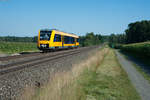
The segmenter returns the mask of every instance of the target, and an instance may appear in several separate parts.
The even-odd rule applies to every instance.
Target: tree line
[[[104,36],[100,34],[95,34],[92,32],[85,34],[87,35],[81,36],[80,37],[80,45],[82,46],[86,46],[97,45],[103,42],[107,42],[107,41],[111,44],[124,44],[135,43],[149,41],[150,39],[150,21],[144,20],[143,21],[139,21],[132,23],[129,24],[127,29],[126,29],[124,34],[112,34],[108,36]],[[10,36],[6,36],[4,37],[0,37],[0,41],[13,42],[37,42],[37,36],[31,37],[20,37]]]
[[[88,33],[84,36],[80,36],[79,43],[80,41],[80,46],[87,46],[96,45],[100,44],[103,40],[102,38],[104,37],[99,34],[94,34],[93,32],[89,32],[91,33]],[[10,36],[6,36],[4,37],[0,37],[0,41],[11,42],[37,42],[37,36],[31,37],[20,37]]]
[[[93,32],[89,32],[91,33],[88,33],[84,36],[80,36],[80,45],[83,46],[88,46],[97,45],[103,42],[104,40],[103,41],[103,36],[99,34],[94,34]]]
[[[22,37],[8,36],[3,36],[5,37],[0,37],[0,41],[11,42],[37,42],[37,36],[31,37]]]
[[[116,43],[123,44],[136,43],[141,42],[150,41],[150,21],[144,20],[143,21],[139,21],[132,23],[129,24],[127,29],[126,29],[124,34],[116,34],[118,35],[112,34],[110,35],[108,40],[110,44],[111,43],[115,44]]]

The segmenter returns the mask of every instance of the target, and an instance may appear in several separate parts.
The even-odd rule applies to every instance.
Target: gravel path
[[[4,57],[8,56],[8,54],[4,54],[0,53],[0,57]]]
[[[132,61],[130,61],[126,59],[117,51],[116,52],[117,57],[119,61],[119,62],[124,69],[127,73],[132,83],[135,87],[142,99],[143,100],[150,100],[150,85],[146,79],[144,79],[144,78],[135,68],[131,62]]]

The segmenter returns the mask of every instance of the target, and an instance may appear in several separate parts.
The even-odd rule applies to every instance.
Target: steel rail
[[[0,67],[0,76],[13,72],[26,68],[27,68],[39,65],[44,63],[48,63],[54,61],[58,62],[60,60],[58,59],[64,58],[68,56],[74,55],[82,52],[87,51],[93,48],[96,48],[94,47],[90,47],[92,48],[87,47],[89,48],[85,48],[79,49],[77,51],[77,49],[70,51],[56,54],[52,56],[48,56],[50,55],[44,57],[44,56],[41,58],[37,58],[32,60],[19,63],[19,62],[15,64],[11,64],[7,66],[7,65]]]

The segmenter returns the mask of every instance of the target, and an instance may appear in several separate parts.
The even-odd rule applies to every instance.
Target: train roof
[[[56,33],[54,34],[61,34],[59,35],[69,36],[77,38],[79,38],[79,36],[75,35],[77,34],[63,32],[64,31],[60,31],[57,29],[45,29],[40,31],[55,31]]]

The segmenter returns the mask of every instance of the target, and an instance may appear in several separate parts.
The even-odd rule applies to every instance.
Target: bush
[[[150,42],[145,42],[141,43],[137,43],[124,45],[121,46],[121,50],[127,52],[141,56],[146,58],[150,57]]]
[[[117,49],[119,49],[123,46],[121,44],[109,43],[109,47]]]

